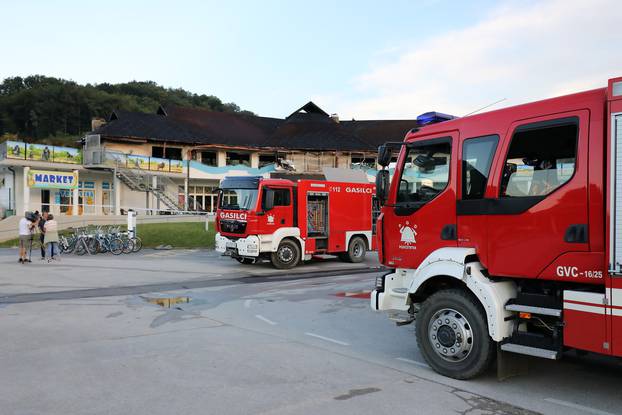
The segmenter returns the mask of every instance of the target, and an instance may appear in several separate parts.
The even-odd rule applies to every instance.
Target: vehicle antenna
[[[508,98],[504,98],[487,105],[476,110],[466,114],[462,117],[464,117],[475,114],[476,113],[480,111],[490,107],[506,100]]]

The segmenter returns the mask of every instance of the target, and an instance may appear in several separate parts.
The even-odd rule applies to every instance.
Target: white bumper
[[[228,238],[217,233],[215,237],[215,248],[216,252],[233,254],[246,257],[255,257],[259,256],[259,247],[260,245],[258,236],[251,235],[245,238],[233,239]]]
[[[377,289],[372,291],[370,298],[371,308],[374,310],[381,311],[392,310],[405,311],[409,309],[410,304],[407,303],[408,289],[404,282],[404,275],[400,275],[400,273],[392,273],[384,276],[384,288],[380,291]]]

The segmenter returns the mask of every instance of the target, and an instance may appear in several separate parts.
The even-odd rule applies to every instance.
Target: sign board
[[[37,144],[28,144],[27,149],[27,159],[30,160],[42,161],[53,162],[53,148],[52,146]]]
[[[135,155],[128,155],[127,158],[127,164],[128,168],[144,169],[147,170],[149,166],[149,157],[145,156]]]
[[[170,171],[173,172],[179,173],[183,172],[183,170],[185,162],[180,160],[170,160]]]
[[[26,159],[26,144],[22,142],[10,141],[6,141],[7,151],[7,158],[12,159]]]
[[[80,164],[82,160],[82,155],[81,150],[74,148],[53,146],[53,161],[59,163]]]
[[[73,189],[77,188],[78,182],[78,172],[60,172],[52,171],[30,170],[28,173],[27,182],[29,187],[34,188],[51,189],[49,188],[60,189]]]

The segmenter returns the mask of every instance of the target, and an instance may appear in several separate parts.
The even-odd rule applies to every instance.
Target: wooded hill
[[[107,118],[114,109],[155,113],[160,104],[204,108],[215,111],[240,112],[240,108],[235,103],[224,103],[217,97],[210,95],[198,95],[182,89],[165,88],[151,81],[135,81],[117,84],[102,83],[81,85],[72,81],[40,75],[24,77],[13,77],[4,79],[0,86],[0,142],[9,139],[68,146],[91,129],[91,119],[95,117]]]

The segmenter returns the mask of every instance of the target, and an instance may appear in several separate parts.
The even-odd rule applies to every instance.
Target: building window
[[[503,176],[501,184],[501,197],[508,197],[545,196],[569,181],[575,172],[578,130],[578,118],[567,119],[522,126],[518,127],[513,136],[504,167]]]
[[[152,157],[169,159],[176,160],[182,160],[182,148],[169,147],[157,146],[152,146]]]
[[[259,157],[259,168],[274,164],[277,162],[277,158],[275,154],[260,154]]]
[[[189,194],[189,210],[208,212],[212,212],[216,210],[216,207],[218,195],[217,186],[188,186]],[[179,186],[179,203],[183,206],[185,199],[184,186]]]
[[[226,166],[234,166],[241,165],[245,166],[250,167],[250,154],[245,153],[226,152]]]
[[[499,137],[495,135],[481,137],[468,139],[464,141],[463,147],[462,164],[462,199],[479,199],[483,198],[487,184],[490,169]]]
[[[202,152],[201,153],[201,163],[205,165],[217,167],[218,166],[217,153],[218,152],[210,151],[204,151]]]

